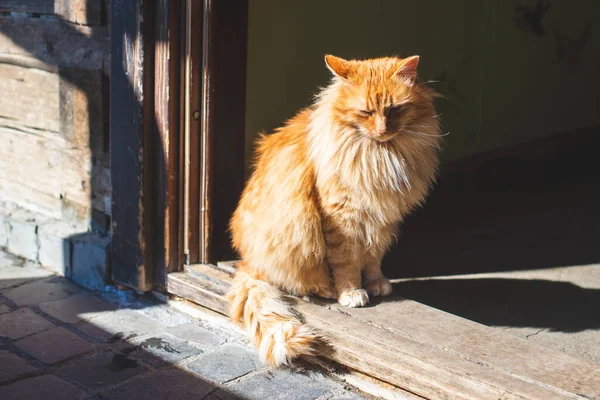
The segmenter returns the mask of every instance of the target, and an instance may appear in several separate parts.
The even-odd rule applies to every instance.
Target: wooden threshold
[[[523,339],[495,331],[484,325],[458,317],[414,301],[398,297],[391,297],[369,307],[358,309],[349,309],[334,303],[298,301],[296,307],[305,317],[308,324],[317,329],[330,341],[331,351],[326,358],[409,392],[432,399],[600,399],[600,365],[579,359],[529,342]],[[225,294],[231,282],[232,270],[227,264],[219,266],[194,265],[181,272],[168,274],[168,292],[221,313],[226,313]]]

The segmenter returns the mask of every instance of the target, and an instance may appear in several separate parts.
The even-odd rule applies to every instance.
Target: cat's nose
[[[384,118],[378,117],[375,121],[375,126],[373,131],[375,136],[381,136],[385,135],[386,131],[386,122]]]

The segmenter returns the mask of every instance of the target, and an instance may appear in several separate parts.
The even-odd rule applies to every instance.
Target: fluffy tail
[[[231,288],[227,296],[230,303],[230,316],[234,322],[240,322],[248,332],[252,342],[257,348],[263,362],[275,367],[290,364],[292,360],[302,355],[314,355],[314,344],[317,338],[315,332],[304,324],[285,299],[281,291],[264,281],[253,278],[245,272],[238,270]]]

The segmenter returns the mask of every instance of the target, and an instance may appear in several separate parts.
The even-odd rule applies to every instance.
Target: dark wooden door
[[[186,0],[185,15],[185,54],[183,88],[184,98],[183,115],[182,202],[182,249],[185,264],[209,264],[232,257],[228,228],[228,221],[236,205],[243,186],[244,170],[246,63],[247,14],[247,0],[221,2],[213,0]]]
[[[133,0],[129,2],[117,2],[111,9],[111,40],[110,145],[113,185],[112,257],[113,281],[143,291],[166,288],[168,273],[182,270],[184,265],[193,263],[209,264],[232,257],[227,229],[227,223],[241,192],[244,176],[244,141],[247,16],[248,0],[161,0],[148,4],[142,0]]]

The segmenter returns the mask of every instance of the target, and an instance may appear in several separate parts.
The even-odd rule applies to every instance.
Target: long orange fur
[[[260,137],[254,172],[248,182],[230,224],[234,246],[243,258],[229,294],[231,318],[245,326],[263,361],[274,366],[288,364],[297,356],[314,353],[315,332],[303,323],[284,299],[284,293],[302,296],[310,294],[337,299],[343,306],[358,307],[368,304],[368,296],[390,295],[392,286],[380,269],[381,259],[393,241],[399,225],[408,213],[423,202],[436,176],[440,143],[440,126],[433,104],[435,93],[417,79],[418,55],[404,59],[391,57],[359,61],[326,56],[325,61],[333,76],[331,84],[320,92],[313,106],[301,111],[273,134]]]

